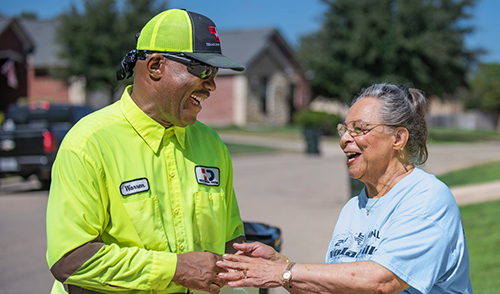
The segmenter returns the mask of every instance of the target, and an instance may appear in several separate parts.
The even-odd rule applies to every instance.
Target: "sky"
[[[292,48],[297,48],[299,37],[318,30],[321,26],[322,19],[326,6],[319,0],[220,0],[216,1],[196,0],[168,0],[168,8],[184,8],[188,10],[206,15],[214,21],[220,31],[240,29],[276,28],[290,44]],[[476,27],[475,33],[466,38],[466,45],[470,48],[483,48],[488,52],[479,59],[483,62],[495,62],[500,63],[500,19],[498,15],[500,4],[500,0],[479,0],[471,12],[474,16],[469,23]],[[33,12],[41,19],[50,19],[66,11],[74,4],[78,9],[82,7],[83,0],[0,0],[0,14],[11,17],[17,16],[22,12]],[[119,4],[125,0],[117,0]]]

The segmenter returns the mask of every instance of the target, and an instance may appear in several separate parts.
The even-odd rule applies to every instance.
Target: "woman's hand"
[[[227,254],[223,255],[223,260],[216,263],[216,265],[229,271],[218,274],[219,278],[227,280],[230,287],[245,287],[268,288],[278,287],[282,285],[282,274],[285,270],[287,266],[286,260],[278,253],[273,250],[272,252],[263,247],[258,246],[252,247],[244,247],[239,254],[233,255]]]

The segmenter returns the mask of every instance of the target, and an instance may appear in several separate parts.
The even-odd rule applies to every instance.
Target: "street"
[[[45,230],[45,211],[48,195],[47,191],[28,190],[22,191],[6,192],[0,191],[0,293],[6,294],[23,293],[50,293],[52,282],[52,277],[47,267],[45,260],[46,243]]]

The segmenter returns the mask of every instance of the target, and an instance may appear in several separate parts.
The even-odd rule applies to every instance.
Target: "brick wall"
[[[202,110],[198,115],[198,120],[208,125],[233,125],[234,123],[233,119],[234,107],[234,95],[233,97],[234,89],[233,76],[229,75],[217,76],[215,80],[216,85],[216,89],[207,100],[202,103]]]
[[[62,102],[69,102],[69,86],[63,81],[54,79],[50,76],[46,70],[42,69],[38,69],[30,68],[28,71],[28,96],[29,100],[44,100]]]

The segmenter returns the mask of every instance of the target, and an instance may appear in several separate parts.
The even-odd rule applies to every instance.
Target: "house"
[[[9,104],[16,102],[20,99],[37,100],[45,100],[78,104],[85,104],[84,81],[76,77],[69,81],[63,81],[52,78],[50,74],[50,70],[67,67],[67,62],[59,59],[57,53],[60,48],[56,41],[57,20],[43,20],[17,19],[0,16],[0,65],[2,69],[0,76],[0,111],[5,112]]]
[[[20,19],[19,21],[33,39],[35,48],[29,59],[28,66],[28,89],[27,97],[31,100],[47,100],[57,102],[62,102],[80,105],[86,103],[85,86],[84,78],[72,77],[69,81],[65,81],[54,79],[51,75],[51,71],[57,69],[68,67],[68,61],[62,60],[57,56],[61,48],[57,41],[57,28],[59,21],[55,19],[42,20]]]
[[[271,28],[267,29],[219,32],[222,46],[222,53],[226,56],[245,67],[245,71],[241,73],[229,70],[221,69],[216,79],[217,88],[203,105],[203,110],[198,116],[199,120],[210,125],[236,125],[240,126],[257,125],[285,125],[291,122],[294,110],[306,107],[311,100],[311,93],[309,84],[291,48],[276,29]]]
[[[28,75],[27,71],[28,55],[33,51],[34,45],[30,36],[23,28],[18,20],[7,18],[0,16],[0,111],[5,112],[9,104],[16,102],[19,97],[26,97],[27,93]]]
[[[244,126],[253,124],[284,125],[290,122],[294,110],[307,106],[311,98],[309,83],[305,77],[293,51],[275,28],[251,30],[220,32],[223,54],[244,66],[246,70],[242,72],[221,69],[216,79],[217,89],[203,105],[203,110],[198,117],[200,121],[210,125],[235,125]],[[108,99],[94,99],[103,93],[86,93],[84,79],[75,77],[68,81],[63,81],[51,78],[50,70],[68,66],[67,62],[58,58],[58,53],[61,49],[56,40],[58,20],[13,20],[32,41],[33,52],[27,57],[26,88],[24,93],[19,93],[17,97],[26,97],[30,100],[46,100],[81,104],[86,103],[97,108],[105,106],[97,103]]]

